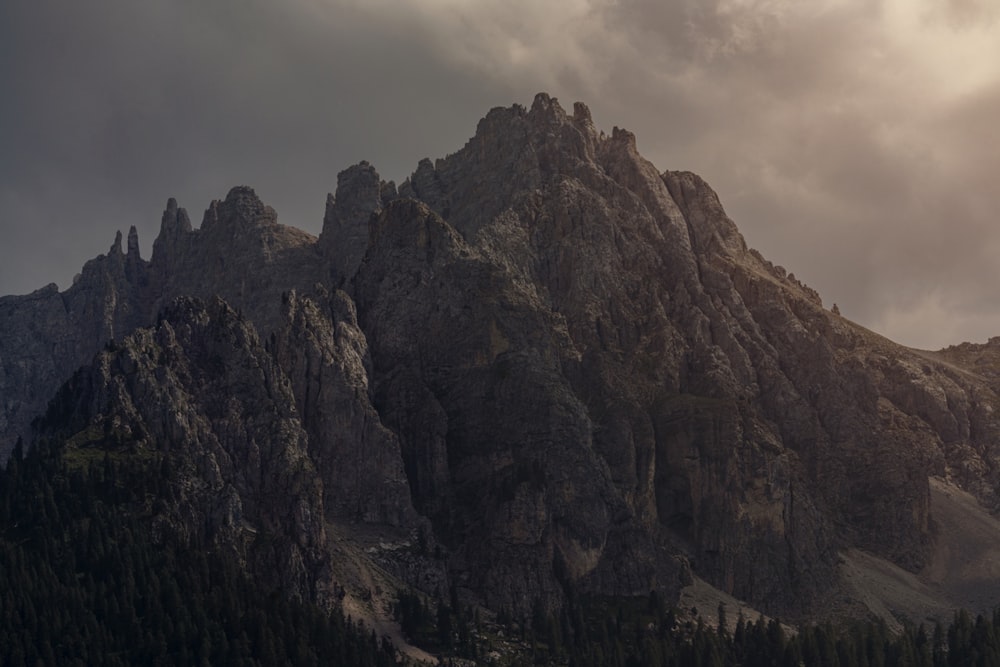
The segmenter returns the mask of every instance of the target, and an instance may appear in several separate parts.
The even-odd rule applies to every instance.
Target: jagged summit
[[[257,448],[281,458],[288,521],[325,517],[338,530],[299,533],[303,542],[287,553],[312,564],[295,586],[320,598],[341,583],[325,564],[334,553],[358,558],[357,581],[371,581],[371,567],[427,592],[455,588],[464,599],[522,616],[564,604],[568,590],[599,595],[647,595],[652,587],[674,597],[692,571],[725,592],[784,616],[865,612],[871,600],[852,588],[853,576],[873,563],[906,568],[934,589],[925,597],[942,608],[963,596],[964,583],[935,576],[951,563],[937,541],[936,512],[954,511],[938,490],[960,488],[989,510],[1000,509],[1000,419],[995,346],[918,354],[872,334],[824,308],[818,294],[749,248],[708,183],[688,171],[660,171],[638,153],[635,135],[619,128],[601,133],[582,102],[568,115],[555,98],[540,93],[531,104],[491,109],[466,144],[444,158],[422,160],[398,190],[365,161],[340,171],[318,238],[278,223],[276,213],[243,185],[211,205],[198,229],[170,198],[148,263],[139,257],[137,236],[88,263],[73,288],[0,300],[0,441],[9,450],[72,371],[89,363],[106,405],[80,399],[77,420],[99,430],[108,414],[142,418],[152,446],[170,447],[178,437],[225,443],[215,454],[217,465],[191,466],[216,481],[269,473],[231,454],[275,425],[248,431],[242,420],[281,414],[283,449]],[[357,548],[350,535],[375,526],[424,545],[417,556],[401,547]],[[178,379],[162,392],[154,355],[137,361],[148,342],[178,355],[163,363]],[[247,531],[277,530],[274,515],[257,513],[245,526],[226,524],[237,544]],[[127,339],[129,352],[105,357],[121,374],[91,363],[110,339]],[[244,508],[265,503],[261,486],[236,489]],[[169,343],[168,327],[185,327],[186,340]],[[145,369],[141,383],[128,373],[137,364]]]
[[[395,183],[381,179],[373,166],[365,160],[338,173],[336,194],[328,194],[322,231],[319,241],[319,249],[330,258],[337,271],[335,281],[339,285],[354,275],[364,255],[367,244],[368,223],[372,215],[397,196]]]
[[[179,207],[175,198],[169,198],[161,219],[160,231],[153,243],[152,260],[153,265],[164,265],[170,262],[170,257],[176,257],[181,250],[182,239],[193,231],[190,219],[186,210]]]
[[[250,186],[232,187],[224,200],[213,200],[205,212],[200,228],[194,229],[186,209],[179,207],[176,198],[169,198],[161,218],[160,231],[153,244],[152,262],[155,267],[169,264],[193,242],[193,237],[242,238],[251,238],[268,229],[282,229],[277,220],[277,215],[273,208],[264,204]]]
[[[200,230],[207,232],[217,225],[238,229],[248,226],[270,226],[277,225],[277,215],[273,208],[264,204],[250,186],[238,186],[232,188],[223,201],[214,200],[206,212]]]
[[[127,255],[131,258],[140,259],[140,254],[138,233],[136,227],[133,225],[129,228],[127,244]]]

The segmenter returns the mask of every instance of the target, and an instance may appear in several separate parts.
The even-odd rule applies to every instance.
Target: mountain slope
[[[356,569],[373,568],[429,592],[443,585],[466,599],[526,616],[538,605],[553,610],[574,594],[643,595],[655,588],[675,598],[692,570],[713,585],[772,614],[801,618],[829,612],[831,599],[849,598],[852,614],[865,604],[845,573],[841,554],[863,553],[915,574],[939,561],[932,475],[969,492],[988,512],[998,510],[996,388],[992,348],[953,348],[934,354],[902,348],[823,308],[819,295],[748,247],[709,186],[691,172],[659,172],[637,152],[635,138],[625,130],[600,133],[582,103],[570,114],[542,93],[531,106],[493,109],[464,148],[436,162],[425,160],[397,190],[365,162],[342,172],[319,239],[278,224],[275,213],[242,186],[211,206],[198,230],[171,199],[150,262],[139,259],[137,239],[91,262],[73,288],[0,299],[0,381],[2,445],[9,451],[63,379],[105,345],[145,325],[124,348],[172,349],[166,330],[203,331],[167,356],[107,351],[63,391],[58,430],[70,439],[118,419],[157,451],[185,447],[227,459],[191,474],[212,488],[220,473],[246,507],[261,506],[266,484],[277,484],[284,514],[246,514],[280,532],[300,562],[281,583],[319,599],[334,585],[326,563],[351,540],[331,525],[383,526],[404,541],[424,543],[414,554],[386,548]],[[276,470],[239,454],[249,443],[272,452]],[[960,583],[940,581],[942,600],[963,604]],[[199,346],[205,338],[234,341],[223,355]],[[171,364],[202,369],[182,382]],[[233,527],[232,546],[250,539]],[[181,407],[195,412],[178,422]]]

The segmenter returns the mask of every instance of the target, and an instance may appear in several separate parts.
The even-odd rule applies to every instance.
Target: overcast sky
[[[576,100],[587,102],[600,129],[622,126],[636,133],[640,151],[661,170],[695,170],[713,186],[750,245],[819,291],[827,305],[836,302],[844,315],[907,345],[930,348],[1000,335],[1000,186],[1000,13],[994,0],[438,0],[87,0],[3,0],[0,9],[0,294],[25,293],[54,281],[64,290],[86,260],[108,250],[116,231],[135,224],[147,259],[167,197],[175,196],[197,225],[206,206],[236,184],[252,185],[284,222],[318,234],[327,192],[335,188],[337,172],[360,159],[372,161],[384,178],[401,181],[423,157],[440,157],[461,148],[490,107],[530,103],[535,92],[547,91],[569,109]]]

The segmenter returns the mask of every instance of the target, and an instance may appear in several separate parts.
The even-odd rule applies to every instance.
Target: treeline
[[[592,613],[586,634],[564,647],[554,644],[546,647],[554,661],[578,667],[614,666],[619,667],[800,667],[1000,667],[1000,612],[974,618],[967,612],[959,611],[946,628],[940,622],[929,628],[924,625],[906,627],[902,633],[891,633],[883,621],[855,622],[843,628],[829,624],[808,626],[797,632],[789,632],[776,620],[748,622],[739,617],[732,632],[725,630],[725,608],[717,610],[720,624],[712,628],[701,619],[680,623],[672,610],[666,610],[654,594],[644,610],[621,604],[615,613],[605,613],[603,623]]]
[[[463,607],[458,600],[456,589],[452,588],[447,602],[439,596],[435,602],[426,602],[418,594],[404,591],[399,592],[394,610],[395,619],[409,642],[443,658],[444,664],[448,664],[450,657],[477,663],[489,661],[489,647],[484,638],[484,628],[479,611],[470,606]]]
[[[150,518],[157,503],[170,502],[172,468],[160,455],[134,456],[112,451],[65,456],[61,447],[43,443],[24,454],[19,446],[0,475],[0,665],[343,665],[380,667],[397,664],[394,648],[362,626],[276,592],[260,590],[236,562],[184,544],[167,534],[152,535]],[[454,589],[432,599],[402,592],[395,610],[405,636],[448,662],[508,665],[567,665],[575,667],[796,667],[800,665],[830,667],[1000,667],[1000,611],[985,617],[958,612],[949,625],[912,626],[895,635],[881,622],[856,623],[844,628],[818,624],[790,634],[776,621],[737,619],[733,632],[706,624],[700,615],[685,621],[654,592],[646,599],[604,599],[569,595],[567,604],[555,614],[537,603],[528,618],[516,618],[504,610],[487,621],[474,607],[462,606]],[[725,628],[725,609],[719,608],[719,627]]]
[[[948,626],[909,626],[897,635],[881,621],[856,622],[842,628],[828,624],[809,626],[798,632],[789,632],[775,619],[749,622],[739,617],[734,625],[727,622],[725,608],[719,607],[715,625],[709,625],[695,609],[696,620],[679,621],[678,614],[653,592],[647,600],[569,597],[569,603],[557,614],[548,614],[537,604],[530,618],[517,620],[504,611],[491,623],[484,623],[468,610],[456,616],[457,605],[440,600],[425,602],[413,594],[401,594],[396,610],[405,634],[415,643],[449,659],[470,658],[492,664],[516,666],[541,665],[564,665],[580,667],[1000,667],[1000,610],[973,618],[968,612],[959,611]],[[505,650],[494,652],[502,644]]]
[[[379,667],[395,664],[393,648],[351,621],[275,592],[260,591],[236,563],[185,545],[165,534],[153,539],[148,513],[152,503],[169,495],[169,467],[156,457],[99,457],[89,463],[68,465],[59,448],[42,443],[24,455],[19,446],[0,475],[0,665],[353,665]]]

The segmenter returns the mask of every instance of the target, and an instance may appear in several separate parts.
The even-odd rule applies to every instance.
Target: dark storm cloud
[[[103,0],[90,3],[39,2],[6,4],[1,11],[5,104],[0,105],[3,149],[0,159],[0,213],[3,217],[4,260],[0,269],[0,293],[24,292],[56,279],[63,288],[85,259],[107,250],[116,230],[136,223],[147,250],[158,228],[159,213],[168,196],[176,196],[197,221],[203,208],[238,183],[250,184],[279,211],[280,220],[318,233],[326,192],[335,187],[337,171],[363,158],[373,161],[387,177],[404,177],[420,158],[463,143],[473,129],[487,94],[478,82],[446,67],[425,67],[403,34],[388,42],[342,7],[321,21],[307,13],[265,2],[155,3]]]
[[[1000,232],[995,225],[1000,148],[993,126],[1000,110],[999,29],[992,3],[973,0],[819,0],[810,4],[777,0],[597,0],[477,2],[466,0],[320,0],[139,3],[123,0],[70,3],[13,1],[0,8],[0,71],[6,102],[0,106],[0,207],[3,229],[0,293],[27,291],[55,279],[63,288],[85,259],[106,250],[116,230],[135,223],[148,250],[166,197],[177,196],[197,220],[207,203],[240,182],[253,185],[285,222],[318,233],[324,200],[340,169],[363,158],[373,162],[385,178],[403,179],[421,158],[454,152],[474,131],[476,122],[491,106],[528,103],[537,90],[589,104],[600,127],[625,126],[637,133],[640,150],[660,168],[698,171],[714,186],[750,244],[821,292],[848,316],[907,344],[931,347],[1000,334],[1000,299],[992,287],[1000,266]]]

